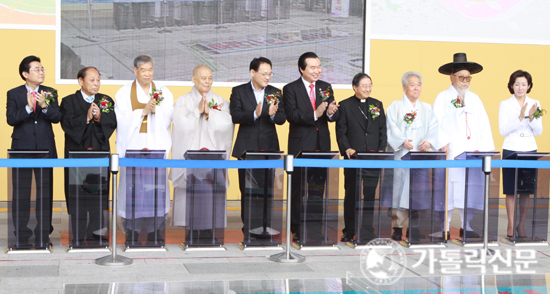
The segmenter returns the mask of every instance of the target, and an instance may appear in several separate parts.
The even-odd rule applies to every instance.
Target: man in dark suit
[[[334,97],[333,91],[330,84],[319,79],[322,72],[321,64],[317,55],[312,52],[306,52],[299,57],[298,66],[301,77],[295,81],[288,84],[283,88],[283,98],[286,117],[290,125],[289,130],[288,153],[296,156],[301,151],[331,151],[328,123],[338,120],[339,113]],[[300,241],[301,201],[300,195],[301,173],[301,168],[295,168],[293,175],[292,186],[291,229],[294,234],[293,240]],[[326,169],[310,169],[310,187],[324,187]],[[322,189],[308,190],[308,199],[319,205],[307,206],[314,211],[318,210],[323,193]],[[322,230],[317,226],[308,230],[309,239],[318,240]]]
[[[65,133],[65,158],[69,158],[69,151],[82,151],[86,150],[103,151],[110,151],[109,139],[117,125],[113,99],[107,95],[98,93],[101,85],[99,71],[94,67],[85,67],[78,72],[77,77],[81,89],[70,95],[63,98],[60,108],[63,116],[61,125]],[[99,245],[98,240],[102,234],[93,234],[94,231],[98,231],[109,226],[103,220],[103,211],[108,211],[109,185],[109,178],[106,168],[82,168],[78,169],[70,168],[65,168],[65,194],[68,211],[71,217],[71,237],[72,245],[78,246],[86,238],[89,245]],[[69,172],[76,176],[76,180],[72,184],[69,176]],[[99,186],[107,189],[98,190]],[[86,185],[88,189],[83,188]]]
[[[387,145],[386,118],[382,102],[369,96],[372,90],[372,80],[366,73],[360,73],[354,76],[352,83],[355,95],[340,102],[340,117],[336,124],[337,139],[341,155],[346,159],[357,158],[357,152],[365,152],[369,151],[380,152],[385,151]],[[361,230],[361,240],[374,238],[374,228],[372,227],[375,193],[380,173],[379,169],[363,169],[361,175],[363,190],[363,216]],[[345,227],[343,233],[342,242],[348,242],[354,238],[356,221],[355,216],[356,200],[357,169],[344,169],[345,183],[344,216]]]
[[[56,90],[49,87],[41,86],[45,78],[45,71],[39,58],[35,56],[28,56],[21,61],[19,68],[19,74],[26,84],[7,91],[7,123],[13,127],[11,150],[49,150],[49,158],[57,158],[54,136],[51,123],[58,123],[61,119],[62,115],[59,108]],[[53,230],[51,223],[53,184],[51,168],[18,169],[14,168],[12,177],[14,193],[12,200],[12,215],[16,240],[16,245],[28,246],[33,231],[28,226],[31,210],[31,194],[33,169],[36,182],[36,190],[42,193],[37,193],[35,211],[37,224],[34,229],[35,241],[35,247],[46,248],[49,244],[49,235]]]
[[[252,78],[250,82],[234,87],[230,99],[230,111],[233,123],[240,125],[232,154],[233,157],[240,159],[245,151],[257,151],[261,150],[270,151],[279,151],[280,149],[275,124],[280,125],[284,124],[286,119],[282,105],[282,97],[280,89],[273,87],[268,84],[272,76],[272,64],[270,60],[264,57],[259,57],[252,60],[249,67],[250,73]],[[246,184],[245,186],[246,173],[246,169],[239,169],[239,186],[241,193],[241,218],[243,222],[243,231],[246,235],[256,224],[249,225],[245,218],[247,214],[245,205],[246,195]]]

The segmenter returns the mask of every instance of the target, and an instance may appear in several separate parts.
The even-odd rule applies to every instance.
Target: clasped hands
[[[199,115],[205,114],[206,118],[207,120],[209,116],[209,112],[210,108],[207,101],[206,94],[207,93],[203,93],[202,96],[198,109],[199,109]]]
[[[150,113],[154,114],[156,110],[156,100],[155,98],[151,98],[149,102],[148,102],[144,108],[142,113],[142,117],[144,117],[148,115]]]
[[[99,121],[100,119],[101,113],[99,107],[93,102],[92,102],[87,113],[87,122],[89,122],[93,119],[95,121]]]

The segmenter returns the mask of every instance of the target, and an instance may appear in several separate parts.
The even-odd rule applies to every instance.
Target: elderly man
[[[25,84],[12,89],[7,92],[7,110],[6,115],[8,124],[13,127],[11,150],[49,150],[49,158],[57,158],[57,156],[52,123],[57,123],[63,118],[59,108],[56,89],[40,85],[45,81],[45,70],[37,56],[27,56],[20,62],[19,73]],[[35,240],[35,247],[46,248],[49,244],[49,235],[53,230],[51,223],[53,185],[52,168],[19,169],[13,168],[13,188],[12,215],[15,235],[17,240],[16,245],[29,246],[30,239],[34,232]],[[28,227],[31,211],[31,192],[33,172],[36,184],[35,189],[42,192],[37,194],[35,212],[37,224],[34,230]]]
[[[99,92],[101,82],[99,71],[94,67],[85,67],[78,72],[77,77],[81,89],[70,95],[63,98],[60,108],[63,115],[61,125],[65,133],[65,158],[69,158],[69,150],[74,151],[92,150],[103,151],[110,151],[109,139],[117,126],[116,116],[114,110],[114,102],[111,97]],[[72,241],[81,241],[85,239],[90,243],[95,243],[100,236],[92,233],[108,226],[103,220],[103,215],[98,204],[102,203],[103,210],[108,210],[108,203],[109,193],[102,193],[102,199],[98,201],[96,194],[83,191],[79,197],[77,206],[75,189],[79,188],[69,180],[69,172],[79,171],[72,168],[65,168],[65,195],[68,211],[71,217],[72,233]],[[95,178],[95,182],[91,182],[87,184],[101,184],[108,189],[109,185],[109,175],[98,175],[94,168],[95,174],[84,174],[81,168],[80,173],[88,182]]]
[[[483,68],[480,64],[467,61],[466,53],[455,53],[452,62],[439,67],[439,72],[446,75],[450,75],[451,86],[446,90],[438,94],[433,105],[433,110],[439,122],[439,138],[442,151],[447,152],[447,158],[452,160],[458,155],[466,151],[491,151],[495,150],[489,119],[480,97],[470,91],[471,75],[481,72]],[[459,209],[462,221],[461,237],[465,229],[467,238],[476,238],[480,236],[471,229],[469,222],[474,214],[470,212],[466,221],[464,217],[465,173],[465,168],[450,168],[447,185],[448,191],[447,209],[449,217],[455,208]],[[475,199],[472,208],[479,210],[483,209],[483,198]],[[451,217],[446,220],[450,223]]]
[[[434,114],[431,106],[427,103],[419,101],[422,89],[422,76],[416,72],[406,72],[401,78],[404,94],[402,98],[391,103],[387,109],[386,116],[388,143],[394,152],[394,159],[399,160],[406,154],[411,151],[420,151],[437,150],[436,143],[438,128],[437,119]],[[410,169],[395,169],[394,174],[393,197],[392,211],[396,218],[393,235],[391,236],[393,240],[401,240],[403,226],[409,217],[409,195]],[[418,229],[418,223],[419,219],[418,210],[420,207],[428,209],[432,200],[423,198],[424,195],[416,195],[414,200],[415,206],[414,222],[411,227],[412,239],[421,239],[421,234]],[[415,170],[415,172],[424,173],[424,170]]]
[[[240,159],[245,151],[257,151],[261,150],[272,151],[280,151],[279,142],[276,130],[275,125],[282,125],[286,120],[282,104],[282,97],[280,89],[274,87],[268,84],[272,76],[272,64],[270,60],[264,57],[259,57],[252,60],[249,67],[251,77],[251,81],[233,88],[230,99],[231,103],[230,109],[233,123],[239,124],[239,129],[232,156],[236,158]],[[246,187],[245,188],[246,169],[239,169],[239,186],[241,194],[241,219],[243,222],[243,231],[246,235],[250,229],[254,229],[257,224],[252,224],[253,228],[249,228],[245,218],[247,214],[245,203],[246,197],[245,193]],[[263,180],[257,182],[263,182]]]
[[[137,79],[122,87],[115,95],[115,110],[118,128],[116,136],[117,152],[124,158],[127,150],[159,150],[164,153],[164,158],[167,158],[171,147],[171,137],[170,126],[172,121],[173,101],[173,95],[167,88],[153,81],[154,70],[152,58],[146,55],[140,55],[134,59],[134,73]],[[163,169],[158,170],[158,185],[155,187],[155,171],[151,168],[135,168],[134,172],[135,176],[127,176],[129,169],[121,169],[119,184],[118,213],[122,218],[123,230],[127,235],[127,241],[134,245],[143,226],[147,232],[147,241],[160,240],[162,236],[155,236],[155,232],[164,230],[165,216],[169,211],[170,194],[168,188],[168,180]],[[156,189],[158,193],[157,212],[153,209]],[[133,209],[135,218],[132,219],[132,214],[128,215]],[[136,198],[132,202],[132,193]],[[157,215],[157,222],[152,218]]]
[[[352,85],[355,95],[340,102],[340,114],[339,119],[336,123],[336,134],[341,155],[346,159],[357,158],[357,153],[371,151],[380,152],[385,151],[387,145],[386,124],[386,118],[382,102],[370,96],[372,89],[372,79],[366,73],[360,73],[355,75],[352,81]],[[362,242],[375,238],[374,229],[372,225],[373,219],[375,192],[379,181],[380,169],[363,169],[361,175],[363,191],[363,216],[360,235],[362,240],[357,241]],[[345,178],[344,219],[345,226],[343,230],[342,242],[348,242],[353,240],[355,236],[356,218],[356,207],[357,169],[347,168],[343,170]]]
[[[299,57],[298,66],[301,77],[285,86],[283,90],[283,99],[286,118],[289,123],[288,153],[295,156],[301,151],[331,151],[330,142],[330,132],[327,123],[338,120],[339,114],[331,85],[320,79],[322,71],[321,63],[317,55],[312,52],[306,52]],[[300,241],[300,237],[301,209],[300,185],[302,181],[301,176],[301,168],[295,168],[294,176],[292,182],[292,198],[291,229],[294,234],[293,241]],[[323,193],[312,189],[308,193],[309,200],[316,205],[309,205],[308,208],[312,214],[317,214],[322,203]],[[324,169],[311,169],[309,186],[324,186],[325,180],[325,174]],[[318,221],[315,228],[309,228],[308,233],[311,239],[318,240],[323,235]]]
[[[194,85],[190,93],[180,96],[176,101],[173,115],[172,152],[172,159],[183,159],[185,153],[189,150],[199,150],[205,148],[211,150],[226,150],[228,160],[233,140],[234,126],[231,120],[228,101],[211,90],[213,81],[212,72],[207,66],[201,65],[194,68],[192,80]],[[213,170],[206,170],[196,169],[197,174],[190,175],[186,169],[179,168],[171,170],[171,178],[174,189],[173,216],[173,225],[180,226],[189,226],[189,217],[187,207],[189,203],[186,193],[187,183],[192,175],[197,180],[207,183],[207,173]],[[212,201],[202,201],[207,197],[211,199],[211,191],[195,200],[195,211],[203,211],[205,215],[194,217],[193,229],[207,232],[213,227],[211,214],[212,208]],[[218,201],[223,201],[224,206],[218,206],[216,228],[224,228],[226,223],[225,192]],[[214,170],[219,173],[218,180],[225,185],[225,172],[221,170]],[[207,234],[203,233],[199,235],[207,239]]]

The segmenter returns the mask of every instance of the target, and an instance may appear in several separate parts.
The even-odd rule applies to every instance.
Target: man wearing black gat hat
[[[494,151],[495,149],[488,116],[480,98],[469,90],[472,79],[471,75],[481,72],[483,68],[480,64],[467,61],[466,53],[455,53],[452,62],[439,67],[439,72],[446,75],[450,75],[451,86],[446,90],[438,94],[433,105],[433,109],[439,123],[439,146],[444,146],[439,150],[447,152],[447,159],[453,159],[465,151]],[[450,223],[450,217],[454,208],[458,208],[462,219],[461,238],[466,231],[465,238],[478,238],[479,234],[470,227],[470,222],[478,210],[483,210],[484,201],[482,184],[468,188],[468,211],[466,221],[464,217],[465,173],[465,168],[451,168],[449,172],[447,185],[448,193],[447,207],[448,211],[448,223]],[[440,215],[442,220],[444,216],[443,210]],[[469,177],[475,176],[469,172]],[[480,177],[483,173],[479,170]]]

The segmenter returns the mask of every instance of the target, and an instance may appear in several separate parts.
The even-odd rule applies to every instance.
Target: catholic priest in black
[[[100,88],[100,72],[94,67],[85,67],[79,71],[77,76],[81,89],[73,94],[63,98],[60,106],[63,117],[61,121],[62,128],[65,133],[65,158],[69,158],[69,151],[110,151],[109,139],[118,125],[114,109],[114,102],[112,98],[104,94],[98,93]],[[89,247],[95,245],[102,245],[104,234],[108,226],[108,218],[104,218],[104,211],[108,211],[109,183],[109,176],[106,168],[94,168],[65,168],[65,193],[68,211],[71,217],[71,233],[69,238],[73,247]],[[88,157],[85,155],[78,155],[78,157]]]

